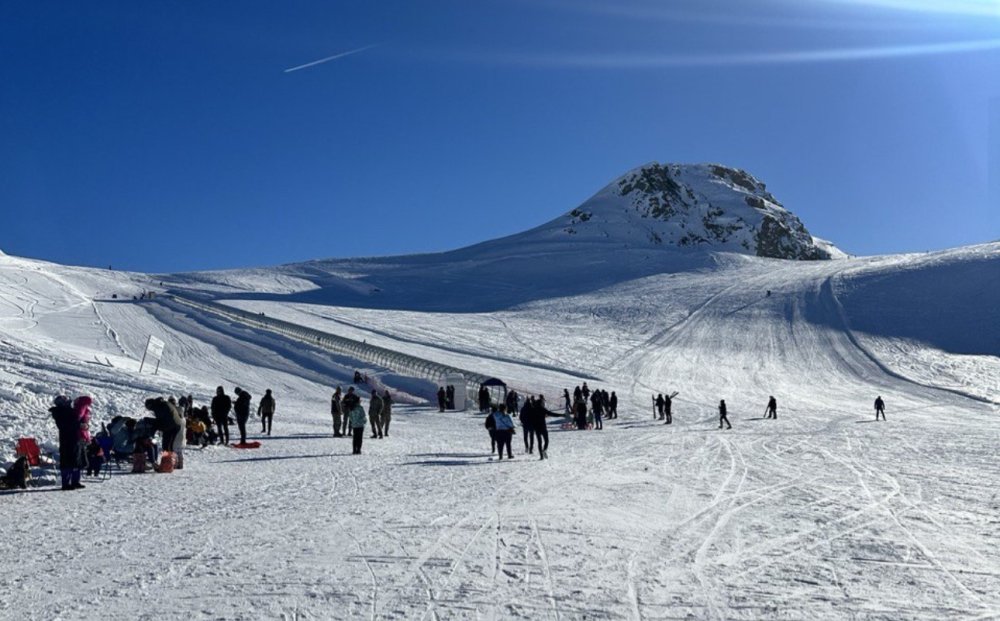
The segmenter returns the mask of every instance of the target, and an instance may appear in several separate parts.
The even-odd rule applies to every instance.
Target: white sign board
[[[158,373],[159,364],[163,354],[165,346],[165,343],[157,337],[150,335],[148,339],[147,346],[140,366],[139,373],[142,373],[145,361],[148,358],[156,359],[157,362],[154,374]]]

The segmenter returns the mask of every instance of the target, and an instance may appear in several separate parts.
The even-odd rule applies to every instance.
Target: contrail
[[[334,60],[358,53],[377,47],[382,44],[373,44],[347,51],[297,66],[283,70],[285,74],[321,64]]]

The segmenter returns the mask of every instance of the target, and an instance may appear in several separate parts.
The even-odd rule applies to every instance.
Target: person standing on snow
[[[250,404],[253,396],[248,392],[236,387],[234,391],[237,397],[233,407],[236,416],[238,428],[240,433],[240,444],[246,444],[246,425],[250,415]]]
[[[616,419],[618,418],[617,408],[618,404],[618,399],[615,391],[612,391],[609,398],[609,418]]]
[[[526,453],[532,454],[534,446],[534,435],[532,427],[531,412],[534,406],[532,397],[529,395],[519,413],[519,418],[522,425],[523,439]]]
[[[545,407],[544,401],[541,397],[533,402],[533,406],[530,411],[529,416],[530,424],[537,441],[536,443],[539,450],[540,460],[547,459],[548,438],[547,421],[546,422],[547,411]]]
[[[341,388],[338,386],[332,396],[331,401],[331,413],[333,420],[334,437],[342,437],[341,427],[343,414],[341,400]]]
[[[664,402],[663,411],[665,422],[664,424],[672,424],[672,398],[678,393],[674,392],[672,396],[671,394],[664,395]]]
[[[360,399],[351,399],[347,398],[352,394],[349,390],[349,395],[345,396],[344,403],[351,430],[353,450],[351,454],[360,455],[361,453],[366,422],[367,422],[364,410],[360,403]]]
[[[489,434],[491,442],[491,455],[496,452],[497,448],[496,425],[496,416],[498,412],[494,406],[485,419],[484,425]]]
[[[383,406],[381,414],[382,428],[385,436],[389,436],[389,431],[392,415],[392,399],[388,389],[385,389],[382,396],[382,402]]]
[[[587,408],[586,401],[581,397],[575,400],[574,406],[575,410],[575,418],[578,430],[587,430]]]
[[[664,404],[665,402],[662,394],[658,394],[654,401],[655,406],[655,410],[659,420],[664,420]]]
[[[501,461],[503,457],[504,446],[508,455],[508,459],[513,459],[511,444],[514,431],[514,423],[510,416],[506,413],[505,409],[502,405],[494,416],[496,424],[496,434],[498,446],[498,456]]]
[[[765,419],[777,419],[777,405],[776,400],[774,396],[770,396],[767,405],[765,412]]]
[[[879,419],[879,415],[881,415],[883,421],[886,421],[884,409],[885,409],[885,405],[880,395],[877,397],[874,403],[874,406],[876,414],[876,421],[880,420]]]
[[[360,405],[360,399],[356,393],[352,385],[342,399],[343,420],[343,434],[348,436],[349,420],[349,413],[355,405]]]
[[[564,400],[564,413],[568,416],[572,415],[571,404],[571,398],[568,389],[564,388],[564,392],[563,396]]]
[[[446,404],[446,390],[442,385],[437,392],[437,398],[438,402],[439,412],[444,412]]]
[[[719,429],[723,429],[723,421],[729,430],[732,428],[727,416],[727,410],[726,405],[724,400],[720,400],[719,409],[719,414],[720,420]]]
[[[59,463],[63,492],[85,487],[80,483],[80,470],[82,466],[80,444],[80,425],[79,420],[68,397],[60,395],[55,397],[53,406],[48,410],[58,428],[59,448]]]
[[[267,389],[258,406],[258,414],[261,419],[262,425],[262,432],[270,436],[273,417],[276,408],[275,399],[273,398],[271,389]]]
[[[371,392],[371,396],[369,404],[368,417],[372,427],[372,433],[371,438],[382,438],[383,434],[381,414],[383,409],[383,402],[374,388]]]
[[[225,445],[229,444],[230,439],[229,432],[229,420],[228,415],[232,408],[232,401],[230,397],[224,393],[224,388],[220,385],[217,389],[216,396],[212,399],[210,407],[212,417],[218,429],[219,443]]]
[[[594,430],[603,430],[603,410],[604,406],[600,391],[598,390],[593,393],[591,398],[592,410],[594,421]]]

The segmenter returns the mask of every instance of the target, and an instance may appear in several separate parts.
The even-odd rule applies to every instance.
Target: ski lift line
[[[479,373],[442,364],[393,350],[291,323],[212,302],[192,299],[173,292],[157,298],[161,300],[167,298],[183,305],[220,316],[249,327],[257,328],[299,340],[335,353],[352,355],[362,361],[402,373],[410,373],[436,382],[448,374],[460,374],[466,377],[472,385],[482,383],[491,377]],[[468,388],[471,395],[472,389]]]

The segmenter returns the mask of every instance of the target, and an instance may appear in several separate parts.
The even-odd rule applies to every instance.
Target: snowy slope
[[[1000,614],[996,460],[1000,351],[995,310],[1000,304],[1000,243],[929,254],[802,262],[726,253],[637,248],[633,256],[572,241],[562,251],[554,240],[541,255],[536,244],[513,245],[494,255],[468,252],[465,265],[430,256],[349,262],[164,277],[66,267],[0,256],[0,458],[7,460],[18,434],[55,438],[44,410],[54,392],[93,392],[98,419],[141,414],[141,399],[151,394],[191,392],[203,403],[218,384],[278,395],[275,435],[253,454],[222,448],[189,451],[186,470],[173,475],[115,476],[79,492],[0,494],[0,558],[18,559],[18,570],[0,573],[0,618],[108,618],[166,619],[349,618],[697,619],[992,618]],[[388,440],[366,440],[364,456],[350,457],[349,441],[330,438],[327,400],[332,386],[346,383],[357,364],[296,342],[131,296],[161,283],[208,294],[231,304],[446,363],[495,373],[526,392],[544,393],[555,410],[562,388],[587,381],[617,392],[623,416],[600,432],[551,432],[551,460],[538,463],[516,443],[513,463],[491,463],[481,417],[442,413],[418,403],[399,408]],[[137,373],[139,356],[150,333],[169,343],[159,376]],[[679,390],[670,428],[650,419],[651,394]],[[514,265],[532,269],[509,277],[509,288],[478,278]],[[725,397],[735,430],[717,432],[714,407]],[[386,385],[426,397],[430,387],[385,375]],[[889,422],[869,425],[876,393],[887,401]],[[779,420],[759,420],[769,394],[779,397]],[[382,295],[393,299],[373,309],[358,303]],[[429,311],[435,290],[455,290]],[[328,296],[354,290],[342,305]],[[373,293],[371,281],[396,288]]]

